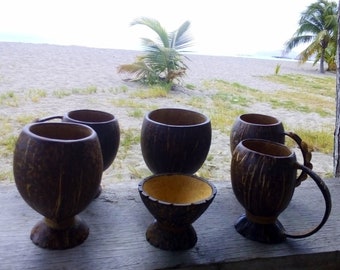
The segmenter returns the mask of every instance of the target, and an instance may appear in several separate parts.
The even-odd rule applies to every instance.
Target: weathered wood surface
[[[197,245],[191,250],[176,252],[163,251],[153,247],[145,239],[145,233],[147,226],[154,220],[141,202],[137,189],[137,182],[123,182],[104,187],[102,195],[91,203],[87,209],[79,215],[90,225],[90,234],[88,239],[81,245],[73,249],[52,251],[42,249],[34,245],[29,238],[30,230],[41,217],[24,202],[17,191],[14,184],[0,184],[0,269],[169,269],[173,268],[186,269],[246,269],[293,269],[340,269],[340,258],[339,254],[340,244],[340,184],[339,179],[328,179],[327,182],[333,198],[333,207],[330,219],[318,233],[308,238],[300,239],[289,239],[284,243],[273,245],[262,244],[245,239],[235,231],[233,224],[243,210],[236,200],[232,191],[230,182],[215,182],[218,192],[216,198],[208,209],[194,224],[198,237]],[[290,206],[279,218],[289,231],[306,229],[319,221],[323,213],[324,207],[322,196],[312,181],[308,180],[301,187],[297,188]]]

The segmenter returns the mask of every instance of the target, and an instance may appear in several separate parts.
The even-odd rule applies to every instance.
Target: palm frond
[[[188,33],[188,31],[190,27],[190,23],[191,22],[187,21],[183,23],[177,30],[170,33],[170,39],[171,43],[170,47],[172,48],[180,51],[191,46],[192,44],[192,38]]]
[[[158,21],[145,17],[141,17],[132,21],[131,25],[142,25],[146,26],[157,33],[160,42],[147,38],[142,38],[141,41],[144,52],[144,55],[140,56],[134,63],[126,65],[121,65],[118,69],[118,73],[127,73],[133,76],[132,80],[148,83],[156,83],[163,82],[170,83],[177,81],[186,74],[187,67],[184,61],[186,57],[182,56],[180,52],[192,45],[192,37],[187,33],[190,26],[190,22],[186,21],[176,30],[168,34]]]
[[[130,24],[131,26],[136,25],[143,25],[149,28],[155,32],[158,36],[162,43],[164,47],[169,47],[169,44],[168,35],[166,31],[158,21],[154,19],[146,17],[141,17],[136,19]]]
[[[285,53],[287,53],[297,46],[305,43],[309,43],[308,47],[298,55],[301,62],[305,62],[312,56],[318,56],[314,59],[319,60],[321,65],[324,59],[325,51],[329,45],[337,42],[338,24],[337,20],[338,16],[338,8],[336,2],[330,2],[326,0],[318,0],[317,2],[310,4],[304,12],[302,12],[299,22],[299,26],[292,38],[285,43]],[[320,65],[320,71],[322,69]]]

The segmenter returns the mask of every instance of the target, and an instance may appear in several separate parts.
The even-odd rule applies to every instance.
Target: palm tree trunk
[[[322,48],[320,60],[320,73],[325,73],[324,63],[325,61],[325,48]]]
[[[334,151],[333,156],[334,176],[336,177],[340,177],[340,143],[339,139],[340,131],[340,66],[340,51],[339,53],[340,47],[340,27],[338,28],[337,47],[336,59],[338,64],[337,63],[336,76],[336,118],[334,136]],[[340,21],[340,16],[338,13],[338,25]],[[340,6],[340,0],[339,1],[339,8]]]

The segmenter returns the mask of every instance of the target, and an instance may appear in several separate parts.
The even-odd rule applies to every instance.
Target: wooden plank
[[[338,179],[328,179],[327,182],[333,198],[333,207],[331,216],[325,226],[316,234],[308,238],[300,239],[289,239],[283,243],[274,245],[262,244],[245,239],[235,231],[233,224],[243,210],[236,200],[232,191],[230,181],[216,182],[218,193],[214,201],[208,209],[194,224],[198,237],[197,245],[190,250],[178,252],[163,251],[153,247],[145,239],[145,232],[147,227],[153,220],[140,199],[137,190],[137,182],[121,182],[104,186],[103,194],[91,203],[87,209],[79,215],[90,225],[90,234],[88,239],[81,245],[73,249],[57,251],[41,249],[33,244],[29,238],[30,230],[42,217],[28,206],[22,199],[13,184],[0,183],[0,203],[1,207],[0,224],[0,269],[167,269],[171,268],[186,269],[245,269],[251,265],[252,269],[269,269],[272,265],[279,269],[334,269],[340,265],[339,249],[340,245],[340,209],[339,205],[340,185]],[[298,188],[289,207],[280,217],[281,222],[291,231],[303,230],[316,223],[320,220],[323,209],[323,203],[322,198],[313,182],[309,180]]]

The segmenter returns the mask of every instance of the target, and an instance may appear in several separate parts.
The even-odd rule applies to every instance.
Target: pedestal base
[[[59,228],[54,226],[52,227],[48,225],[49,222],[45,219],[37,223],[32,229],[30,237],[33,243],[37,245],[42,248],[51,249],[66,249],[74,247],[79,245],[84,242],[87,238],[89,234],[89,228],[86,223],[77,216],[73,218],[71,223],[67,227]]]
[[[261,224],[255,223],[249,220],[246,215],[242,215],[235,223],[235,229],[242,235],[248,239],[259,242],[271,244],[279,243],[283,242],[286,238],[282,224],[277,220],[273,223],[267,224]]]
[[[99,185],[97,192],[94,198],[95,199],[96,199],[101,195],[102,191],[102,187],[103,186]]]
[[[158,248],[165,250],[183,250],[192,248],[196,244],[197,240],[197,236],[195,231],[191,224],[186,227],[182,228],[166,228],[160,224],[156,221],[150,225],[147,230],[146,234],[146,238],[149,243]]]

